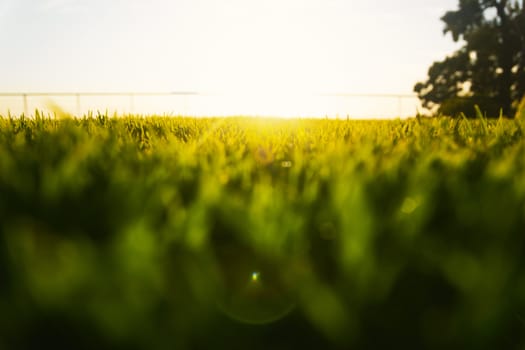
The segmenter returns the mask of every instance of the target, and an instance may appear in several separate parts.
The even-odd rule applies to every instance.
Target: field
[[[525,349],[525,118],[508,119],[420,118],[384,121],[294,120],[235,118],[206,119],[92,115],[77,119],[36,116],[29,118],[0,117],[0,349],[32,349],[48,347],[59,349],[403,349]]]

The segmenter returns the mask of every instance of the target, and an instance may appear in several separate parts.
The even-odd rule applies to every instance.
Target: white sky
[[[447,11],[457,8],[457,0],[258,0],[0,0],[0,91],[190,91],[235,94],[284,93],[302,94],[331,93],[411,93],[415,83],[426,78],[427,69],[433,61],[442,59],[458,47],[449,37],[442,36],[443,23],[438,19]]]

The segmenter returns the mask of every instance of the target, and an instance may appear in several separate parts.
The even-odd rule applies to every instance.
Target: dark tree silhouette
[[[488,117],[498,117],[501,110],[504,116],[512,116],[520,100],[525,95],[525,0],[459,0],[458,9],[446,12],[441,19],[445,24],[444,34],[450,33],[454,41],[464,40],[464,45],[458,50],[444,60],[436,62],[429,68],[427,81],[415,84],[414,88],[425,107],[443,114],[454,116],[462,112],[469,116],[474,115],[474,105],[478,105]]]

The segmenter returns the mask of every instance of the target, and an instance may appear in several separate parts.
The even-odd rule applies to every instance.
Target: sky
[[[287,101],[304,101],[309,96],[337,93],[392,94],[411,94],[415,82],[424,80],[429,66],[455,50],[460,45],[442,33],[443,25],[439,18],[447,11],[457,8],[457,0],[370,0],[364,1],[342,0],[44,0],[0,0],[0,92],[83,91],[193,91],[209,95],[243,96],[244,108],[258,114],[256,107],[265,104],[263,100],[249,102],[251,96],[280,95],[280,101],[265,102],[275,107],[272,113],[279,113],[279,106],[285,107]],[[221,113],[219,104],[207,111]],[[316,112],[322,112],[322,107],[318,106]]]

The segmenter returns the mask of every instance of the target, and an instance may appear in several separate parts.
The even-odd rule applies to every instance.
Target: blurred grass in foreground
[[[412,119],[401,121],[278,120],[241,118],[199,119],[131,116],[112,118],[102,115],[73,119],[52,119],[37,115],[32,118],[0,118],[0,349],[66,348],[84,349],[271,349],[312,348],[525,349],[525,273],[523,257],[525,226],[525,120]]]

